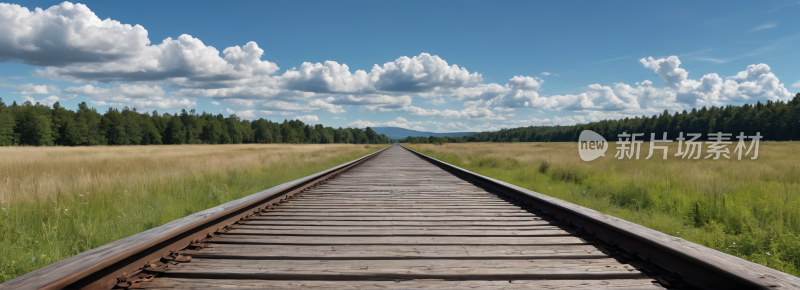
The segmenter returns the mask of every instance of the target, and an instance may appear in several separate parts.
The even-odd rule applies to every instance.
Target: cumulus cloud
[[[651,69],[662,78],[665,87],[672,93],[676,94],[676,101],[693,106],[708,104],[718,105],[730,101],[746,101],[757,98],[776,100],[781,99],[787,99],[792,96],[775,75],[770,71],[770,67],[765,64],[759,64],[749,65],[745,70],[725,79],[714,73],[703,75],[700,80],[688,79],[688,72],[680,67],[680,61],[677,56],[671,56],[667,58],[655,59],[651,57],[640,59],[641,63],[647,68]]]
[[[242,46],[224,48],[222,57],[216,48],[204,45],[202,41],[185,34],[176,39],[168,38],[156,45],[152,45],[143,26],[125,24],[109,19],[101,20],[85,5],[66,2],[46,9],[37,8],[32,11],[19,5],[0,3],[0,61],[20,61],[30,64],[48,67],[35,73],[42,77],[79,82],[146,81],[169,81],[178,86],[195,86],[212,82],[232,81],[270,75],[279,69],[275,63],[260,60],[264,52],[254,41]]]
[[[410,106],[404,109],[406,111],[411,115],[422,116],[437,116],[446,119],[457,119],[480,120],[504,120],[506,116],[514,116],[511,113],[515,110],[504,108],[496,107],[492,109],[472,105],[461,110],[452,110],[448,109],[444,110],[430,109],[426,109],[414,106]]]
[[[219,102],[213,101],[210,103],[216,106],[219,106],[221,104]]]
[[[465,68],[461,68],[456,65],[450,65],[444,60],[438,56],[423,53],[411,58],[404,56],[380,66],[376,64],[369,73],[363,70],[358,70],[351,74],[346,64],[340,64],[334,61],[327,61],[323,63],[303,63],[299,69],[293,69],[276,78],[283,88],[320,93],[363,93],[390,92],[423,92],[432,90],[436,88],[451,88],[476,85],[482,81],[481,75],[477,73],[470,73]]]
[[[233,106],[248,107],[253,107],[255,103],[255,101],[254,100],[242,99],[226,99],[227,103]]]
[[[346,126],[354,128],[379,127],[395,127],[421,131],[446,132],[457,132],[472,131],[476,130],[468,125],[468,124],[460,122],[448,122],[426,121],[410,121],[405,118],[398,117],[394,120],[386,122],[374,122],[361,120],[353,121]],[[431,130],[427,130],[425,126],[436,129]]]
[[[412,103],[412,99],[409,95],[394,96],[379,94],[370,94],[368,95],[341,95],[333,97],[329,97],[325,100],[329,103],[337,105],[359,105],[362,110],[375,112],[392,111],[406,108]]]
[[[0,3],[0,61],[17,61],[40,66],[62,66],[78,63],[93,63],[113,61],[139,55],[150,42],[147,36],[147,31],[140,25],[133,26],[109,19],[101,20],[85,5],[65,2],[44,10],[38,8],[33,10],[14,4]]]
[[[65,92],[74,96],[80,95],[90,97],[90,103],[97,106],[128,106],[142,108],[154,108],[158,109],[181,108],[190,108],[196,106],[196,102],[190,100],[186,98],[179,99],[169,98],[164,98],[165,92],[161,86],[155,85],[154,86],[142,85],[121,84],[121,85],[108,88],[98,87],[91,85],[86,85],[78,87],[69,87],[63,90]]]
[[[57,86],[53,85],[42,85],[26,84],[22,84],[24,85],[13,86],[17,91],[16,93],[24,95],[50,94],[55,94],[61,91]]]
[[[798,81],[794,83],[791,86],[791,87],[796,88],[800,88],[800,81]]]
[[[230,115],[235,115],[242,118],[248,119],[252,119],[256,118],[255,111],[256,110],[233,110],[229,108],[226,108],[226,113]]]
[[[292,119],[297,120],[298,120],[308,124],[315,124],[319,122],[319,118],[315,115],[305,115],[303,116],[297,116],[294,118]]]
[[[305,105],[293,102],[279,101],[269,101],[264,103],[263,106],[268,109],[278,111],[301,111],[308,112],[318,110],[322,110],[327,111],[331,113],[344,113],[345,111],[341,105],[337,105],[329,103],[323,100],[315,99],[310,101]]]
[[[220,57],[219,52],[216,48],[204,45],[201,40],[184,34],[176,39],[167,38],[161,44],[144,46],[139,53],[132,56],[104,62],[78,63],[73,63],[60,67],[50,67],[37,71],[38,76],[80,82],[144,81],[168,81],[177,86],[200,86],[215,82],[233,81],[260,76],[266,76],[278,70],[277,64],[260,60],[264,51],[254,42],[250,42],[242,47],[236,46],[227,48],[223,51],[224,57]]]
[[[29,96],[22,96],[23,101],[29,101],[33,104],[37,103],[51,107],[57,102],[62,99],[54,95],[53,95],[37,101],[33,97]]]
[[[82,95],[100,99],[132,98],[159,98],[164,96],[165,92],[161,86],[156,85],[152,86],[144,85],[121,84],[121,85],[109,88],[98,87],[91,85],[86,85],[79,87],[70,87],[63,90],[68,93]]]

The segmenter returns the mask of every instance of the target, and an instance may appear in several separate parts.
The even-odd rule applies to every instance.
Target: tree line
[[[636,140],[650,141],[651,132],[655,134],[657,140],[663,140],[663,133],[667,133],[667,139],[672,140],[679,137],[680,133],[703,133],[701,140],[706,141],[709,133],[723,132],[732,134],[732,141],[742,131],[748,136],[753,136],[758,132],[766,140],[781,141],[800,140],[800,92],[793,99],[787,102],[769,100],[765,103],[747,104],[740,106],[703,107],[699,110],[694,108],[690,111],[685,110],[671,114],[666,109],[660,115],[646,116],[616,120],[606,120],[571,126],[534,126],[500,130],[493,132],[484,132],[464,137],[407,137],[399,142],[418,143],[500,142],[575,142],[582,131],[591,130],[601,135],[608,141],[618,141],[618,135],[622,133],[644,133],[643,137]]]
[[[281,123],[260,119],[252,121],[242,119],[233,114],[225,117],[221,114],[214,115],[206,112],[197,115],[194,109],[174,114],[153,112],[138,112],[136,108],[131,109],[127,107],[122,109],[110,108],[103,115],[94,108],[89,108],[85,102],[79,103],[77,111],[68,110],[56,102],[52,107],[27,101],[20,106],[15,102],[7,106],[0,97],[0,146],[19,145],[47,146],[54,145],[78,146],[89,145],[139,145],[162,144],[228,144],[251,143],[330,143],[373,144],[390,143],[390,138],[371,129],[325,127],[319,124],[311,126],[298,120],[285,120]]]

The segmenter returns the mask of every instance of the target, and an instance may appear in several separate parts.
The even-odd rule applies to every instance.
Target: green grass
[[[198,172],[185,168],[170,168],[185,173],[166,182],[152,181],[142,181],[131,184],[123,182],[102,186],[96,190],[90,188],[79,191],[69,187],[58,188],[52,195],[33,195],[10,206],[6,203],[0,211],[0,282],[4,282],[57,261],[105,244],[164,224],[183,217],[272,187],[296,179],[316,173],[376,151],[385,146],[367,146],[359,145],[352,150],[326,155],[315,152],[299,154],[284,161],[266,162],[256,165],[222,169],[208,168]]]
[[[800,272],[800,175],[796,154],[800,146],[798,142],[762,143],[760,160],[717,160],[689,161],[677,159],[659,160],[609,160],[597,162],[574,161],[577,152],[575,143],[546,144],[517,143],[513,144],[484,143],[432,145],[408,145],[422,153],[459,167],[608,214],[797,276]]]

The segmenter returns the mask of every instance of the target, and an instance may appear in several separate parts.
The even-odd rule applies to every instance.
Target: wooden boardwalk
[[[579,231],[507,201],[449,173],[398,146],[393,146],[374,158],[269,210],[241,222],[222,234],[215,236],[201,249],[180,251],[192,261],[170,267],[151,281],[139,284],[137,288],[155,289],[172,288],[268,288],[391,289],[395,288],[508,289],[520,288],[555,289],[664,289],[641,270],[641,262],[607,254],[604,243],[582,235]]]

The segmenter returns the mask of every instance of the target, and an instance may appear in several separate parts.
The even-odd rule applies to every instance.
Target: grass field
[[[330,168],[381,149],[387,145],[206,145],[91,147],[0,147],[0,283],[57,261],[121,238],[135,234],[202,210],[302,177]]]
[[[430,144],[412,144],[408,146],[430,156],[460,167],[583,206],[728,253],[800,277],[800,153],[800,142],[761,142],[758,160],[683,160],[672,155],[677,152],[677,143],[670,144],[670,157],[666,160],[657,159],[645,160],[649,150],[646,144],[642,146],[641,160],[614,159],[615,145],[610,144],[606,157],[589,162],[580,161],[577,143],[469,143],[434,145]]]

